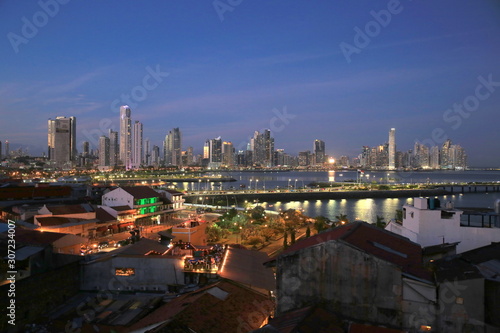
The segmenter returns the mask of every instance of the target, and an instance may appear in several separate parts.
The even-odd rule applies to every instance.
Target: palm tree
[[[318,216],[316,217],[315,218],[314,225],[314,229],[319,233],[324,230],[328,228],[328,224],[329,220],[326,217],[322,216]]]
[[[384,218],[383,216],[376,215],[376,219],[375,226],[376,226],[380,228],[384,229],[386,225],[386,221],[385,223]]]
[[[337,216],[335,216],[336,220],[337,220],[334,225],[335,225],[335,227],[344,225],[349,223],[349,221],[346,214],[340,214]]]

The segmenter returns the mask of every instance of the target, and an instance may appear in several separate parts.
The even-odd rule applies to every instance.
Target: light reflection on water
[[[312,203],[309,201],[275,202],[271,208],[265,202],[266,209],[279,211],[280,210],[295,209],[304,210],[304,214],[311,217],[324,216],[334,221],[336,216],[343,214],[347,215],[349,221],[360,220],[370,222],[375,222],[377,215],[383,217],[386,222],[395,217],[396,210],[401,208],[406,203],[413,204],[413,198],[369,198],[367,199],[341,199],[317,200]],[[462,195],[457,195],[437,196],[441,201],[442,207],[448,201],[454,202],[455,207],[484,207],[493,208],[495,200],[500,200],[500,193],[474,193]]]

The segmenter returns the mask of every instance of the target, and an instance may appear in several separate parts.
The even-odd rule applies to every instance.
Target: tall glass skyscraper
[[[120,159],[121,163],[127,168],[125,169],[131,169],[131,136],[132,132],[131,123],[131,110],[128,104],[120,107]]]
[[[389,138],[388,157],[388,166],[390,170],[394,170],[396,167],[396,163],[395,165],[396,159],[396,151],[395,132],[395,128],[391,128],[389,132]]]

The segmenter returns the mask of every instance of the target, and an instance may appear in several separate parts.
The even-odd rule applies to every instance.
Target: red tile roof
[[[228,333],[226,332],[247,332],[259,328],[264,321],[273,311],[274,305],[270,298],[230,281],[222,280],[199,290],[176,298],[156,310],[128,329],[132,331],[155,324],[159,324],[166,320],[172,320],[185,325],[195,332]],[[168,324],[161,329],[167,329],[162,331],[167,333],[169,328]],[[226,297],[220,297],[216,295],[226,295]],[[155,332],[155,328],[150,331]]]
[[[278,256],[286,255],[314,245],[334,240],[340,240],[348,243],[368,253],[401,267],[404,272],[431,281],[433,275],[422,266],[422,249],[420,245],[411,241],[406,238],[373,225],[365,222],[354,222],[313,236],[299,241],[288,248]]]
[[[151,188],[147,186],[137,186],[133,187],[120,187],[135,198],[133,199],[142,199],[147,198],[160,197],[159,193],[155,191]]]

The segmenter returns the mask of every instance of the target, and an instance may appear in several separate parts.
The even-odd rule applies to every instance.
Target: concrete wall
[[[87,262],[82,265],[82,277],[81,290],[99,290],[122,291],[132,290],[139,291],[143,290],[152,291],[160,290],[166,292],[168,284],[184,284],[183,259],[171,258],[164,256],[118,256],[103,260],[97,260],[93,262]],[[118,276],[114,273],[116,268],[135,268],[135,276]]]
[[[330,241],[309,247],[290,255],[286,255],[277,259],[277,311],[278,315],[286,311],[303,307],[312,304],[323,304],[327,310],[340,313],[348,318],[399,327],[403,326],[402,289],[401,270],[396,266],[354,248],[347,244],[340,241]]]
[[[485,332],[485,304],[484,300],[485,294],[485,290],[484,279],[473,279],[460,281],[447,281],[439,285],[439,319],[438,326],[436,331],[444,333],[477,332]]]

